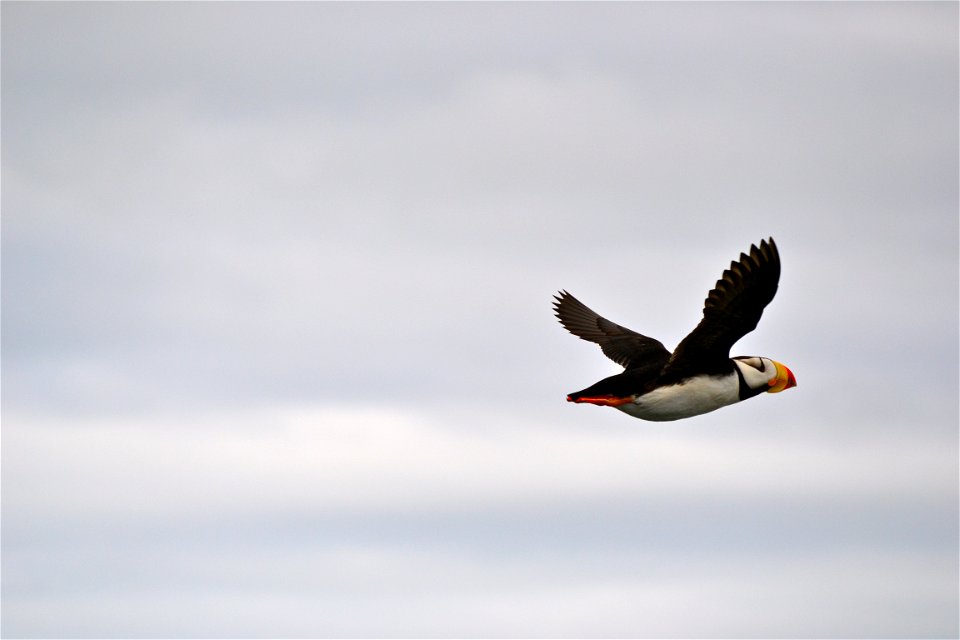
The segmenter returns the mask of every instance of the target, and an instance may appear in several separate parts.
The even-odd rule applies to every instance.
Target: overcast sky
[[[958,623],[958,7],[956,3],[377,4],[373,3],[24,3],[2,2],[2,581],[4,637],[518,637],[957,637]],[[778,296],[735,353],[774,357],[794,370],[800,386],[681,422],[647,423],[607,408],[565,403],[565,395],[620,370],[594,346],[568,335],[552,317],[551,295],[565,288],[603,315],[673,346],[700,320],[703,298],[732,258],[768,235],[776,238],[784,267]]]

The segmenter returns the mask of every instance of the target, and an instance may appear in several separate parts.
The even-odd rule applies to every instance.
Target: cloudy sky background
[[[2,3],[3,230],[2,632],[5,637],[363,636],[956,637],[958,630],[958,7],[956,3],[512,4]],[[781,292],[737,353],[773,356],[795,370],[800,387],[679,423],[645,423],[609,409],[568,405],[563,396],[618,370],[596,347],[566,334],[551,316],[550,295],[563,287],[606,316],[673,346],[698,322],[704,297],[728,261],[771,234],[781,247]]]

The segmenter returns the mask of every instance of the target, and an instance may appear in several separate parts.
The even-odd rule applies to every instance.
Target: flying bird
[[[652,421],[670,421],[700,415],[756,396],[764,392],[775,393],[796,386],[794,374],[784,365],[767,357],[749,356],[730,357],[730,348],[742,337],[756,328],[764,309],[776,295],[781,269],[780,258],[775,242],[771,238],[754,245],[725,271],[705,300],[702,320],[679,344],[672,354],[658,340],[642,335],[599,316],[565,290],[555,295],[554,310],[560,322],[568,331],[584,340],[598,344],[605,355],[625,369],[622,373],[607,378],[567,396],[567,401],[614,407],[634,417]]]

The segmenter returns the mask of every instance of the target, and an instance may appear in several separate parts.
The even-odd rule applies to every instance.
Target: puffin
[[[766,356],[730,356],[731,347],[745,335],[755,329],[765,308],[776,295],[781,271],[780,257],[773,237],[753,245],[726,269],[705,300],[702,320],[670,353],[659,340],[638,333],[601,317],[564,289],[554,296],[554,311],[562,326],[575,336],[597,344],[606,356],[624,368],[623,372],[606,378],[584,389],[567,395],[567,401],[615,408],[631,416],[648,421],[673,421],[703,414],[765,393],[776,393],[797,386],[796,377],[787,366]]]

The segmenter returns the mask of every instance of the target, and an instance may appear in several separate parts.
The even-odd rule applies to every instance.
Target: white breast
[[[639,397],[632,401],[616,407],[635,417],[651,421],[670,421],[689,417],[706,413],[739,401],[739,380],[735,372],[724,376],[703,376],[692,378],[680,384],[661,387]]]

